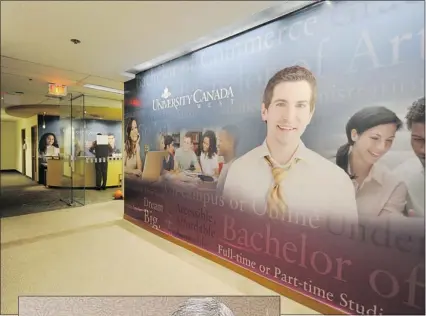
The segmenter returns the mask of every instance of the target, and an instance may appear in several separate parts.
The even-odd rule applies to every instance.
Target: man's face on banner
[[[424,168],[425,164],[425,124],[416,122],[412,124],[411,129],[411,144],[414,151],[416,155],[420,160]]]
[[[222,130],[219,132],[218,139],[218,155],[222,155],[220,156],[226,155],[230,152],[231,148],[233,145],[232,139],[231,138],[226,131]]]
[[[301,136],[305,130],[311,119],[313,112],[310,105],[312,94],[312,90],[310,84],[306,81],[298,81],[294,82],[282,82],[276,85],[273,91],[271,102],[267,109],[262,103],[262,119],[267,122],[267,133],[268,137],[272,137],[277,143],[284,145],[299,142]]]
[[[191,150],[192,142],[191,138],[187,137],[184,137],[183,143],[183,147],[182,145],[184,151],[188,151]]]
[[[108,141],[109,145],[113,148],[115,148],[115,137],[113,135],[109,135],[108,137]]]

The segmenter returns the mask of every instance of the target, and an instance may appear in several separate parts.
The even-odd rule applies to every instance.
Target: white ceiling
[[[122,73],[138,64],[144,63],[218,30],[233,24],[269,7],[287,1],[1,1],[1,74],[2,108],[22,104],[57,104],[57,100],[47,98],[47,83],[52,82],[67,85],[69,92],[86,94],[112,100],[99,102],[99,98],[86,99],[86,105],[121,106],[122,95],[81,87],[87,83],[123,90],[123,82],[129,80]],[[75,45],[69,41],[73,38],[79,39],[82,44]],[[23,95],[14,95],[15,92],[23,92]]]

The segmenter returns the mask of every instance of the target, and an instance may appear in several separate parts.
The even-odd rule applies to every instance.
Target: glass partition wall
[[[110,200],[114,190],[122,186],[122,174],[123,170],[122,155],[123,149],[122,100],[102,98],[83,94],[70,94],[60,99],[60,130],[59,143],[61,158],[62,175],[60,175],[62,188],[60,194],[61,200],[71,206],[76,206],[106,201]],[[100,166],[96,164],[97,159],[91,147],[96,139],[98,133],[108,136],[108,141],[111,151],[107,157],[102,158],[105,162],[105,171],[99,171]],[[102,192],[96,192],[94,188],[100,189],[97,179],[97,172],[104,174],[102,178]]]
[[[71,142],[72,146],[71,150],[73,159],[72,164],[72,176],[73,198],[74,203],[82,205],[85,205],[86,197],[86,166],[85,145],[86,139],[85,130],[86,126],[85,117],[85,95],[78,95],[72,98],[72,119],[71,117],[72,124],[72,138]]]
[[[85,205],[85,159],[84,154],[85,134],[84,130],[85,126],[84,119],[85,112],[84,95],[75,95],[69,94],[60,99],[59,105],[60,117],[60,127],[61,131],[59,147],[60,147],[60,158],[62,162],[61,186],[60,199],[67,204],[71,206]]]
[[[71,166],[72,168],[71,159],[70,142],[72,126],[72,117],[71,113],[72,109],[72,98],[71,94],[61,98],[59,102],[60,130],[60,136],[58,137],[60,152],[60,157],[62,166],[60,198],[63,202],[69,205],[73,205],[72,190],[72,179]]]
[[[85,95],[84,101],[87,112],[85,115],[86,129],[86,142],[90,143],[95,140],[98,133],[108,136],[109,154],[105,157],[106,165],[104,164],[106,178],[102,177],[102,181],[104,189],[102,193],[95,193],[87,194],[89,191],[86,192],[86,203],[109,201],[112,197],[113,193],[122,186],[123,163],[122,156],[124,150],[123,131],[123,103],[122,96],[118,95],[112,95],[108,98],[90,95]],[[87,163],[86,168],[86,174],[87,178],[96,178],[96,169],[94,164]],[[88,151],[88,156],[89,163],[95,157]]]

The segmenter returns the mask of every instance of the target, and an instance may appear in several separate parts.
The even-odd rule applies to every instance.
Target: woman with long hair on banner
[[[217,151],[218,153],[217,146],[217,139],[215,134],[213,131],[207,130],[202,137],[202,149],[200,157],[200,163],[203,174],[207,176],[219,176],[219,165]]]
[[[392,145],[397,131],[402,127],[402,122],[394,112],[384,107],[366,107],[355,113],[349,120],[346,125],[346,129],[347,143],[339,148],[336,155],[336,164],[344,170],[352,180],[356,191],[356,199],[359,217],[361,218],[382,216],[385,215],[402,215],[405,207],[407,190],[405,184],[392,174],[392,172],[385,167],[377,163],[380,158],[388,152]]]
[[[140,141],[140,136],[138,130],[138,126],[137,122],[135,118],[129,118],[126,128],[125,149],[123,154],[124,166],[124,172],[128,174],[132,174],[138,176],[142,176],[142,162],[141,157],[139,139]]]
[[[39,153],[40,159],[41,157],[44,162],[46,159],[46,157],[53,156],[59,156],[60,150],[59,151],[59,146],[55,134],[49,132],[44,134],[43,134],[39,142]]]

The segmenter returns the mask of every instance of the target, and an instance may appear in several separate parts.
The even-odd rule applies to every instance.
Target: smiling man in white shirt
[[[408,190],[406,210],[409,216],[420,217],[425,217],[425,131],[425,98],[421,98],[413,103],[406,116],[407,124],[408,129],[411,131],[411,146],[417,158],[410,159],[401,164],[395,171],[396,175],[405,182]]]
[[[235,161],[229,170],[225,184],[224,195],[229,198],[242,200],[251,203],[254,212],[260,215],[267,209],[271,217],[272,212],[279,213],[303,213],[352,218],[357,221],[357,210],[354,189],[350,179],[342,169],[318,154],[305,147],[301,140],[301,136],[310,122],[314,113],[317,93],[317,84],[314,76],[308,69],[298,66],[293,66],[281,70],[270,79],[265,89],[261,109],[262,120],[267,123],[267,135],[264,143],[246,154]]]

